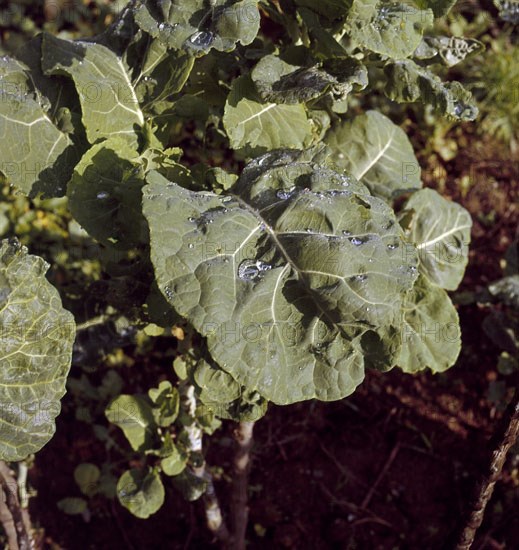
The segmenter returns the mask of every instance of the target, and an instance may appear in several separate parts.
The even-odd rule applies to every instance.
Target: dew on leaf
[[[265,262],[258,260],[254,260],[246,259],[241,262],[238,268],[238,277],[245,281],[253,281],[259,278],[263,272],[270,270],[272,267],[271,265]]]
[[[281,199],[282,200],[286,200],[290,198],[293,194],[294,193],[294,189],[293,188],[289,190],[278,190],[276,193],[277,198]]]
[[[349,239],[352,244],[356,246],[359,246],[363,244],[369,240],[370,239],[366,237],[360,238],[362,237],[352,237]]]
[[[213,43],[214,39],[214,35],[212,32],[204,31],[198,31],[192,35],[188,40],[188,44],[196,49],[205,49],[209,47]]]
[[[391,243],[387,245],[387,248],[390,250],[394,250],[399,247],[399,244],[397,243]]]
[[[98,200],[99,199],[101,200],[109,198],[109,193],[105,191],[102,191],[96,194]]]

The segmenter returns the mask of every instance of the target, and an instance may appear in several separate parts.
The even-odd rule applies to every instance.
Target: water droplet
[[[195,222],[195,218],[193,217],[189,217],[188,220],[190,222]]]
[[[311,233],[314,231],[310,228],[306,228],[305,230],[307,233]]]
[[[233,200],[233,197],[229,196],[225,196],[227,197],[222,198],[222,202],[224,203],[228,203]]]
[[[191,36],[188,40],[190,46],[196,49],[205,49],[209,47],[213,43],[214,39],[214,33],[207,31],[198,31]]]
[[[253,281],[257,279],[261,276],[262,272],[270,270],[272,267],[271,265],[265,262],[257,260],[252,260],[248,259],[241,262],[238,268],[238,277],[245,281]]]
[[[189,243],[188,246],[189,249],[193,249],[194,248],[194,244],[193,243]]]
[[[355,276],[355,279],[360,282],[362,282],[366,280],[368,276],[365,274],[359,274]]]
[[[166,29],[166,24],[163,22],[161,22],[158,26],[158,30],[160,31],[164,31],[165,27]]]
[[[109,193],[105,191],[102,191],[96,194],[97,198],[101,200],[109,198]]]
[[[390,243],[392,244],[388,244],[387,247],[389,250],[393,250],[399,247],[399,244],[397,243]]]
[[[363,244],[369,240],[369,237],[352,237],[349,239],[352,244],[356,246],[359,246]]]
[[[171,300],[173,297],[173,292],[170,287],[168,287],[168,286],[164,288],[164,292],[167,298]]]
[[[342,233],[344,236],[348,236],[351,235],[351,232],[346,230],[343,230]]]
[[[278,190],[276,193],[277,198],[281,199],[282,200],[286,200],[290,198],[293,194],[294,192],[294,188],[289,189],[291,190]]]

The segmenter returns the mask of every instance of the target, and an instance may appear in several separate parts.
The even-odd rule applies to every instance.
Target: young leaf
[[[60,400],[65,392],[65,382],[70,367],[75,330],[73,316],[62,307],[58,292],[44,277],[49,266],[39,257],[27,254],[27,250],[18,243],[4,240],[0,246],[0,327],[2,334],[0,341],[0,404],[3,420],[0,424],[0,459],[7,461],[23,460],[30,454],[36,452],[49,441],[55,430],[54,418],[60,413]]]
[[[445,83],[437,76],[410,60],[406,60],[387,64],[384,69],[387,79],[385,91],[387,97],[400,103],[421,101],[426,104],[430,104],[440,113],[458,120],[469,121],[474,120],[478,114],[478,109],[473,100],[472,94],[456,81]]]
[[[434,372],[442,372],[455,364],[461,348],[460,329],[458,314],[445,290],[433,285],[421,276],[407,296],[404,304],[403,315],[403,341],[398,366],[407,373],[415,373],[426,368],[430,369]]]
[[[149,173],[142,205],[151,230],[151,256],[158,285],[169,302],[207,338],[208,349],[213,359],[241,385],[279,404],[314,398],[326,400],[338,399],[352,393],[363,377],[364,363],[363,343],[368,341],[367,333],[374,333],[382,344],[380,361],[392,365],[399,348],[400,310],[403,296],[412,286],[417,275],[413,253],[402,255],[402,233],[391,208],[383,201],[371,196],[350,178],[308,163],[283,165],[280,157],[290,158],[291,153],[277,152],[252,161],[228,196],[191,192],[169,182],[158,173]]]
[[[171,383],[167,381],[161,381],[158,388],[153,388],[148,391],[149,396],[154,405],[153,412],[156,421],[159,426],[166,427],[172,424],[178,416],[180,400],[178,390],[172,387]]]
[[[173,445],[170,454],[166,457],[161,460],[161,466],[162,470],[166,475],[171,476],[176,476],[180,474],[186,467],[187,461],[186,457],[182,454],[180,452],[177,447]]]
[[[137,132],[145,122],[128,74],[121,59],[114,53],[103,45],[87,42],[63,40],[45,33],[42,48],[42,67],[45,75],[65,75],[73,79],[80,99],[82,115],[88,141],[93,144],[100,139],[116,135],[132,146],[137,147]]]
[[[101,474],[101,472],[95,464],[87,463],[82,463],[77,466],[74,471],[74,478],[82,493],[88,496],[93,496],[97,491]]]
[[[232,376],[217,366],[202,359],[195,366],[192,374],[197,390],[197,394],[200,401],[215,413],[218,418],[229,419],[236,421],[256,421],[266,413],[267,407],[267,402],[258,392],[248,390],[237,383]]]
[[[468,251],[472,221],[469,213],[460,205],[444,198],[433,189],[423,189],[413,194],[407,202],[401,215],[404,220],[410,213],[410,217],[406,223],[406,228],[409,240],[415,244],[419,254],[419,268],[422,274],[433,284],[449,290],[455,290],[461,282],[468,259]]]
[[[377,0],[354,0],[346,22],[346,27],[349,35],[354,44],[393,59],[402,59],[411,55],[420,43],[424,29],[432,25],[433,21],[433,13],[429,10],[419,10],[406,4],[390,3],[384,3]]]
[[[57,502],[57,507],[65,513],[69,515],[80,515],[84,513],[88,509],[88,505],[85,499],[78,497],[69,497],[62,499]]]
[[[157,471],[148,467],[144,469],[136,469],[134,468],[123,473],[119,479],[117,485],[117,496],[120,503],[138,518],[145,519],[158,511],[164,502],[165,492],[160,476]]]
[[[180,474],[173,477],[172,482],[176,489],[180,491],[184,498],[189,501],[194,501],[201,497],[205,493],[207,486],[207,481],[197,476],[189,469],[184,469]]]
[[[232,149],[240,149],[247,145],[264,151],[282,147],[303,148],[306,142],[311,137],[311,126],[302,104],[289,105],[272,103],[263,103],[257,92],[251,79],[247,76],[241,76],[234,81],[225,108],[223,123],[230,140]]]
[[[391,198],[404,190],[414,190],[422,187],[421,176],[421,169],[416,158],[411,144],[404,131],[385,116],[376,111],[370,111],[351,120],[337,125],[327,133],[325,140],[332,152],[330,159],[336,166],[345,170],[367,186],[374,195],[387,199]]]
[[[127,439],[135,451],[145,451],[153,446],[156,435],[156,430],[157,426],[154,419],[152,409],[148,401],[142,397],[135,395],[121,395],[112,400],[106,409],[105,414],[108,420],[122,429]]]

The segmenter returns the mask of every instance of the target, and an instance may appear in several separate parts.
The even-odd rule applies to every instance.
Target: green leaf
[[[277,151],[256,159],[247,166],[228,196],[187,191],[154,172],[149,174],[143,197],[143,208],[151,231],[151,256],[158,285],[170,304],[205,337],[211,357],[242,386],[276,403],[283,404],[316,397],[325,400],[339,399],[353,392],[363,378],[365,345],[377,342],[378,361],[391,366],[399,350],[400,312],[403,296],[412,286],[417,275],[416,259],[411,252],[403,257],[403,234],[390,207],[383,201],[372,196],[352,178],[338,174],[314,163],[309,153]],[[309,157],[307,162],[294,162],[294,158]]]
[[[194,501],[201,497],[205,493],[207,486],[207,481],[197,476],[189,469],[184,469],[180,474],[173,477],[172,482],[176,489],[180,491],[185,499],[189,501]]]
[[[114,137],[93,146],[85,153],[75,169],[67,190],[70,210],[75,219],[83,226],[90,235],[105,245],[125,249],[147,241],[147,228],[141,212],[141,190],[143,181],[137,152],[119,137]]]
[[[519,6],[516,0],[494,0],[493,2],[496,7],[499,11],[499,17],[503,20],[509,22],[514,25],[519,24]]]
[[[45,99],[34,91],[29,81],[28,68],[20,62],[5,57],[0,59],[0,86],[2,90],[2,97],[0,103],[0,151],[2,160],[0,168],[7,180],[26,194],[35,195],[39,188],[48,186],[57,187],[55,180],[59,181],[62,177],[61,165],[57,161],[66,158],[71,142],[69,136],[57,128],[47,112],[48,104]]]
[[[79,96],[82,110],[82,118],[88,140],[92,144],[101,139],[116,135],[132,146],[137,147],[137,133],[145,121],[126,69],[121,59],[114,53],[103,45],[88,42],[63,40],[45,33],[42,48],[42,65],[45,75],[65,75],[73,79]]]
[[[510,306],[516,308],[519,312],[519,275],[510,275],[512,276],[505,277],[488,286],[491,294],[501,301]]]
[[[460,328],[458,314],[445,290],[431,284],[423,276],[418,279],[413,289],[406,298],[403,313],[404,322],[403,333],[403,344],[398,364],[401,369],[409,373],[415,373],[423,369],[428,368],[435,372],[442,372],[454,365],[461,349]]]
[[[343,57],[348,53],[344,47],[338,43],[330,32],[321,25],[321,21],[317,14],[313,11],[302,6],[298,11],[305,25],[312,40],[312,46],[317,56],[325,59],[331,57]]]
[[[76,497],[68,497],[58,501],[57,504],[58,508],[68,515],[80,515],[84,513],[88,507],[86,500],[82,498]]]
[[[54,420],[60,411],[60,399],[65,393],[65,384],[71,363],[72,347],[75,336],[75,326],[73,316],[62,308],[61,299],[56,289],[44,278],[49,265],[39,257],[27,254],[27,250],[16,241],[3,240],[0,245],[0,328],[2,335],[0,342],[0,405],[2,412],[2,421],[0,425],[0,460],[18,461],[39,450],[50,440],[55,430]]]
[[[144,451],[152,447],[156,438],[156,433],[157,426],[155,422],[151,406],[148,401],[142,397],[135,395],[121,395],[112,400],[106,409],[105,414],[108,420],[122,429],[127,439],[135,451]]]
[[[157,471],[148,467],[144,469],[131,469],[123,473],[119,479],[117,485],[117,495],[119,502],[135,516],[144,520],[159,510],[164,502],[165,492],[163,484]]]
[[[229,1],[223,0],[216,0],[209,5],[203,0],[169,0],[165,2],[149,0],[137,5],[135,12],[135,20],[140,28],[170,48],[183,49],[195,55],[207,54],[212,47],[220,51],[233,51],[238,41],[243,45],[249,45],[258,34],[260,18],[256,0]]]
[[[173,445],[172,447],[171,454],[161,460],[161,466],[162,470],[166,475],[171,476],[176,476],[180,474],[185,468],[187,463],[187,459],[184,455],[180,453],[177,447]]]
[[[188,79],[194,63],[194,57],[184,52],[170,52],[164,44],[157,40],[152,40],[146,52],[146,57],[139,75],[134,81],[135,93],[140,102],[144,103],[143,110],[154,112],[154,105],[166,100],[172,95],[180,91]]]
[[[352,90],[358,91],[366,87],[368,83],[366,68],[357,60],[353,58],[345,58],[332,60],[322,68],[317,67],[301,67],[288,64],[275,55],[270,55],[262,58],[252,71],[251,76],[262,99],[270,102],[291,104],[302,103],[319,98],[325,94],[329,93],[335,101],[344,101]],[[324,67],[329,67],[328,72]]]
[[[74,478],[82,493],[88,496],[94,495],[97,491],[101,474],[100,470],[95,464],[87,463],[82,463],[77,466],[74,471]]]
[[[425,58],[430,59],[437,55],[447,67],[451,67],[459,63],[468,57],[484,51],[485,47],[483,43],[478,40],[452,36],[432,36],[424,38],[424,43],[428,53]]]
[[[472,222],[470,214],[460,205],[444,198],[433,189],[423,189],[413,194],[407,202],[401,218],[405,220],[408,238],[417,248],[419,255],[419,268],[422,274],[433,284],[449,290],[455,290],[459,285],[463,277],[468,260],[468,249],[470,242],[470,233]]]
[[[296,5],[310,9],[327,18],[332,21],[344,17],[348,12],[352,4],[352,0],[320,0],[317,2],[314,0],[295,0]]]
[[[331,159],[336,166],[348,172],[367,186],[374,195],[387,199],[391,198],[403,191],[422,188],[421,175],[421,169],[416,158],[411,144],[404,131],[385,116],[376,111],[369,111],[350,120],[337,125],[327,133],[325,140],[332,152]]]
[[[472,94],[456,81],[444,83],[439,77],[410,60],[406,60],[387,64],[384,69],[387,79],[385,94],[392,100],[400,103],[420,101],[433,106],[436,111],[443,115],[447,115],[457,120],[470,121],[475,119],[478,114],[478,109],[473,100]]]
[[[393,59],[402,59],[411,55],[418,46],[422,38],[423,30],[433,24],[433,13],[429,10],[419,10],[406,4],[390,3],[384,3],[377,0],[354,0],[346,22],[346,26],[349,35],[354,44]]]
[[[158,425],[162,427],[166,427],[172,424],[178,416],[180,400],[178,390],[172,387],[171,383],[168,381],[162,381],[157,388],[153,388],[148,391],[148,395],[155,406],[153,409],[153,414]]]
[[[456,3],[457,0],[414,0],[414,3],[419,7],[423,9],[427,9],[427,8],[432,10],[436,18],[441,17],[447,14]]]
[[[223,123],[233,149],[239,149],[248,145],[263,151],[282,147],[303,148],[311,133],[311,127],[303,105],[299,104],[293,105],[271,103],[263,103],[258,95],[250,78],[244,76],[234,80],[225,108]]]
[[[514,317],[498,310],[494,310],[483,320],[482,327],[486,334],[498,348],[507,352],[517,358],[519,350],[519,323]]]
[[[268,403],[258,392],[248,390],[237,383],[232,376],[214,364],[201,359],[197,363],[193,370],[192,377],[196,387],[199,400],[210,409],[211,409],[218,418],[238,421],[256,421],[266,413]]]

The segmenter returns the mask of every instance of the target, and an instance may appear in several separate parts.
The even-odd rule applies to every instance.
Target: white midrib
[[[418,245],[416,249],[422,249],[434,244],[444,239],[450,235],[454,233],[471,227],[468,225],[463,225],[461,226],[455,227],[448,231],[441,234],[432,240],[426,241]]]
[[[241,121],[240,121],[238,125],[242,125],[249,121],[261,116],[263,114],[273,108],[278,104],[274,103],[273,103],[268,105],[260,111]]]
[[[364,168],[356,177],[360,180],[371,168],[384,154],[390,146],[392,143],[394,135],[394,133],[393,133],[387,143],[372,160],[372,161],[367,164]]]

